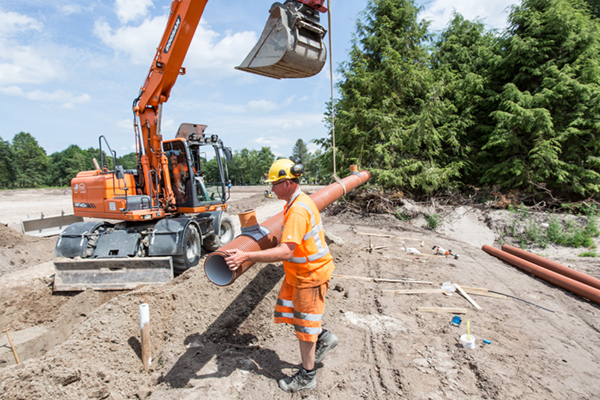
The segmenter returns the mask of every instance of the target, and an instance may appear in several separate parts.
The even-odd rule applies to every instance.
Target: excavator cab
[[[322,70],[326,60],[326,49],[323,39],[327,31],[320,23],[319,11],[295,0],[287,0],[283,4],[276,2],[271,6],[269,18],[258,42],[242,63],[236,69],[278,79],[293,78],[304,78],[314,76]]]

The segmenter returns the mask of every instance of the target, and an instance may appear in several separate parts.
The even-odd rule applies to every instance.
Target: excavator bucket
[[[173,279],[172,257],[142,257],[140,258],[81,259],[77,260],[69,259],[61,259],[54,262],[55,268],[54,291],[82,291],[89,289],[104,291],[115,290],[128,290],[144,284],[154,285],[166,283]]]
[[[258,42],[245,59],[236,69],[278,79],[287,78],[304,78],[314,76],[322,70],[326,60],[326,48],[323,41],[326,31],[319,23],[319,16],[317,11],[304,6],[300,3],[292,1],[284,4],[274,3],[271,7],[269,18]]]
[[[64,214],[57,216],[45,217],[42,212],[41,219],[29,219],[21,221],[22,228],[22,232],[27,235],[39,237],[44,237],[58,235],[68,226],[77,222],[83,222],[83,217],[76,216],[72,214]]]

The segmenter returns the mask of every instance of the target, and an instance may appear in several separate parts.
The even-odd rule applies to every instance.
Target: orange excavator
[[[202,248],[211,253],[234,238],[232,218],[226,214],[229,184],[225,159],[231,163],[232,153],[217,135],[205,133],[206,125],[182,123],[173,139],[163,140],[161,129],[162,106],[169,98],[170,92],[178,77],[186,72],[182,66],[187,52],[208,0],[173,0],[166,28],[146,79],[133,105],[137,163],[136,170],[126,170],[116,163],[117,158],[104,136],[100,137],[100,161],[95,170],[80,172],[72,181],[74,215],[88,219],[71,225],[60,234],[56,245],[55,278],[55,291],[129,289],[142,284],[163,283],[199,263]],[[323,0],[288,0],[271,6],[269,18],[258,42],[237,69],[277,79],[310,77],[321,71],[327,58],[323,39],[327,31],[320,23],[320,14],[327,11]],[[207,161],[206,150],[212,149],[218,165],[220,179],[216,182],[206,182],[203,170]],[[113,159],[111,170],[107,157]]]

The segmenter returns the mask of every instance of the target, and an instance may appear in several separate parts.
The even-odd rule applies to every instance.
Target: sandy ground
[[[342,341],[318,367],[316,390],[291,396],[278,389],[277,380],[296,371],[301,357],[291,328],[272,323],[272,314],[282,276],[281,264],[256,265],[229,287],[222,288],[209,283],[200,264],[166,285],[125,292],[93,292],[52,294],[52,262],[40,245],[54,240],[27,238],[0,225],[0,248],[7,252],[19,246],[25,262],[0,272],[0,328],[8,327],[23,364],[16,366],[5,337],[0,340],[0,398],[5,399],[203,399],[372,398],[393,399],[596,399],[600,390],[600,306],[514,268],[482,251],[481,244],[499,245],[509,216],[466,208],[445,209],[442,224],[432,232],[422,216],[403,223],[391,215],[359,214],[348,211],[337,214],[324,213],[324,225],[330,236],[330,248],[336,264],[335,275],[327,295],[326,324]],[[456,293],[450,296],[437,293],[401,294],[389,291],[438,288],[448,280],[466,287],[482,287],[519,298],[535,305],[518,300],[471,296],[482,309],[478,310]],[[281,210],[281,202],[261,196],[263,188],[233,188],[231,212],[255,207],[260,221]],[[153,365],[149,374],[142,373],[138,310],[141,303],[150,304]],[[549,249],[544,255],[600,279],[599,261],[574,256],[583,249]],[[416,311],[420,307],[458,307],[468,309],[459,328],[450,324],[453,314]],[[30,215],[48,204],[44,195],[29,194],[21,200],[31,202],[23,206]],[[467,318],[476,341],[475,349],[463,349],[458,338],[467,331]],[[452,250],[460,258],[433,257],[430,250],[434,244]],[[367,281],[348,277],[362,277],[414,280],[432,283],[392,283]],[[18,225],[18,204],[11,205],[15,211],[0,222]],[[18,194],[0,197],[0,208],[5,204]],[[403,247],[418,249],[422,254],[407,253]]]

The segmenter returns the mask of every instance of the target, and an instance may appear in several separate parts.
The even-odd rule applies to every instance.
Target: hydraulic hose
[[[207,277],[214,283],[219,286],[227,286],[231,284],[255,263],[248,261],[244,263],[235,271],[231,271],[225,262],[226,250],[233,249],[239,249],[246,252],[258,251],[273,248],[279,245],[281,237],[281,227],[284,220],[282,211],[260,225],[260,230],[267,233],[258,239],[249,235],[242,234],[226,245],[213,252],[206,258],[204,266]],[[310,196],[314,202],[319,211],[321,211],[348,192],[365,183],[372,177],[368,171],[353,172],[347,177],[341,180],[341,183],[336,182],[318,191]]]

